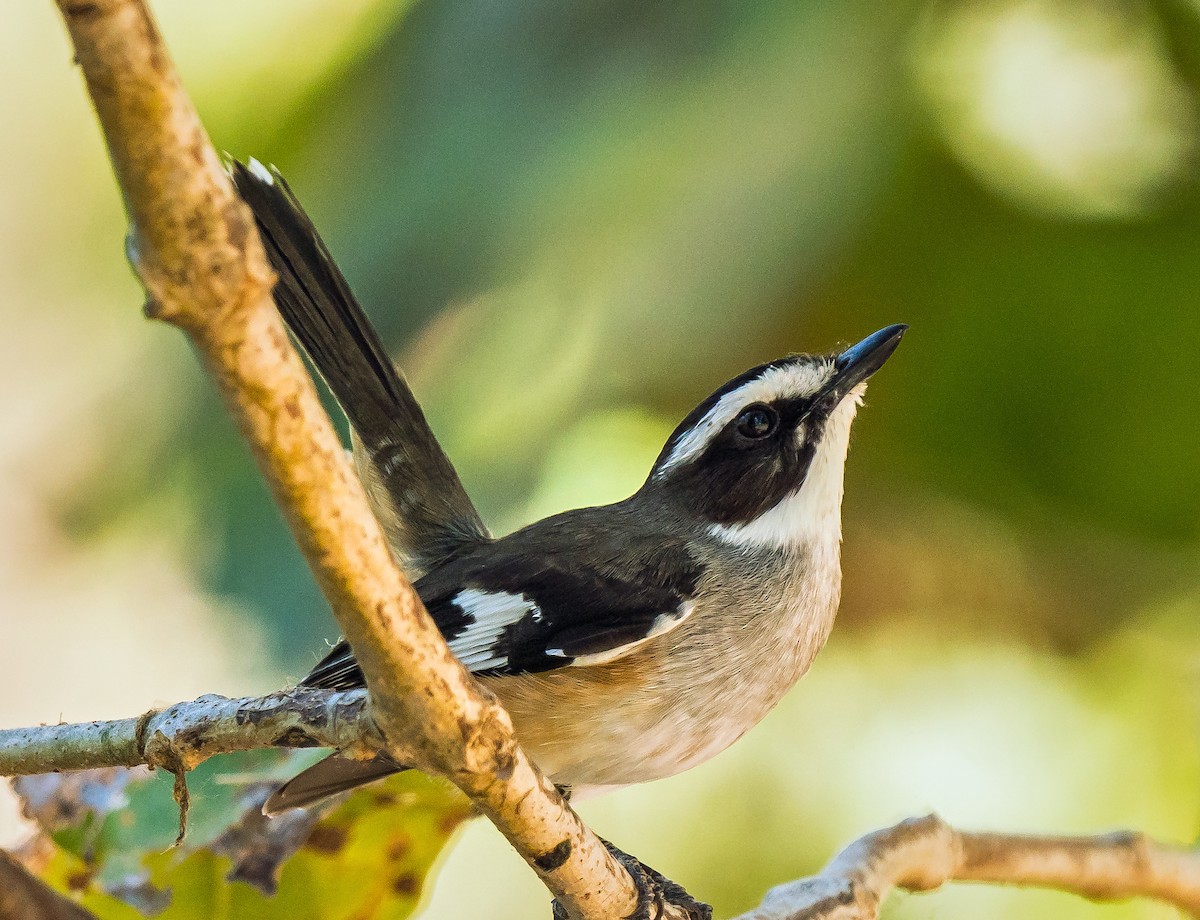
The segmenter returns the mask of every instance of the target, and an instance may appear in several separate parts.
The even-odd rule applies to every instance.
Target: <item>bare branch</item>
[[[950,881],[974,881],[1054,888],[1096,900],[1122,900],[1138,896],[1159,899],[1200,917],[1200,853],[1158,843],[1140,834],[1125,832],[1093,837],[1072,837],[977,833],[956,830],[933,815],[912,819],[862,837],[840,852],[820,874],[772,889],[759,907],[736,920],[875,920],[886,897],[896,887],[914,891],[931,891]]]
[[[247,441],[367,678],[369,700],[341,693],[309,698],[295,692],[251,701],[207,697],[132,720],[12,731],[0,734],[0,773],[142,762],[182,771],[213,753],[269,744],[327,743],[380,749],[454,781],[511,841],[574,918],[591,920],[632,915],[638,900],[633,881],[518,748],[507,713],[456,661],[393,557],[270,298],[273,279],[250,215],[235,193],[183,89],[143,0],[58,0],[100,120],[133,226],[129,254],[148,292],[148,313],[181,327],[195,346]],[[838,856],[821,875],[779,888],[743,920],[870,920],[893,887],[927,891],[953,879],[1054,886],[1094,898],[1157,897],[1200,915],[1200,864],[1196,855],[1131,835],[1076,839],[964,833],[931,816],[865,836]]]
[[[141,765],[172,770],[190,770],[212,755],[270,747],[331,747],[370,754],[383,749],[383,740],[366,714],[366,692],[359,690],[336,692],[299,688],[258,698],[230,699],[213,694],[147,713],[138,718],[0,730],[0,775],[31,775],[55,771]]]
[[[95,915],[45,885],[21,865],[15,858],[0,849],[0,920],[95,920]]]
[[[142,0],[57,0],[99,118],[132,222],[130,256],[149,294],[148,313],[181,327],[195,346],[247,441],[364,672],[370,695],[370,712],[389,749],[397,738],[419,766],[450,778],[496,824],[574,917],[595,918],[630,915],[638,900],[632,880],[518,748],[507,712],[473,681],[451,653],[393,558],[297,353],[293,350],[270,298],[273,279],[249,212],[236,195],[184,91],[150,13]]]

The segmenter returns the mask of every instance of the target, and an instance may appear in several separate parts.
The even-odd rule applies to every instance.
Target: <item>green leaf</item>
[[[410,771],[359,791],[318,817],[298,811],[271,820],[260,815],[261,802],[273,784],[252,781],[283,762],[278,756],[226,758],[189,776],[194,809],[188,836],[180,847],[171,847],[177,824],[170,777],[160,776],[130,783],[124,790],[128,803],[105,813],[95,809],[75,815],[76,822],[53,833],[57,849],[41,875],[55,889],[74,895],[102,920],[131,920],[146,913],[167,920],[258,918],[262,920],[350,920],[361,917],[397,920],[409,917],[418,906],[427,876],[450,835],[471,812],[468,801],[447,783]]]

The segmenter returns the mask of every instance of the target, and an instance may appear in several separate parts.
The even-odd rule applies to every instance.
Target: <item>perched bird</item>
[[[891,325],[836,355],[792,355],[752,368],[718,388],[685,418],[667,441],[640,490],[622,502],[557,514],[496,540],[489,535],[415,401],[311,223],[279,173],[253,161],[230,166],[237,188],[252,209],[279,280],[274,296],[284,318],[351,421],[355,463],[393,550],[454,653],[505,704],[525,752],[557,785],[578,794],[663,778],[697,765],[728,747],[761,719],[806,671],[829,634],[839,602],[843,473],[851,426],[868,378],[892,355],[907,327]],[[333,755],[297,776],[275,793],[263,809],[269,814],[305,805],[404,768],[391,760],[356,761]],[[301,681],[303,686],[339,690],[364,686],[352,649],[342,641]]]

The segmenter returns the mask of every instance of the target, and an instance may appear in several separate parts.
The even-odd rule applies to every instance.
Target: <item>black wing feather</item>
[[[634,643],[645,637],[652,628],[659,614],[633,616],[628,622],[610,625],[600,624],[588,624],[582,627],[568,627],[555,633],[550,643],[554,649],[561,651],[563,657],[578,658],[603,654],[613,649]]]
[[[300,683],[300,686],[320,689],[345,690],[360,688],[365,685],[363,675],[346,640],[340,640]]]
[[[485,570],[467,579],[466,585],[478,590],[522,594],[538,610],[508,625],[493,647],[506,661],[502,666],[486,669],[488,673],[516,673],[537,672],[560,667],[580,657],[602,654],[645,638],[660,615],[678,613],[691,595],[675,587],[616,575],[585,566],[563,567],[562,560],[528,557]]]

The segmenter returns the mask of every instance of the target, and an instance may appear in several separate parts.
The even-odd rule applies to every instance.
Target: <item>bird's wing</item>
[[[585,566],[565,567],[560,559],[544,556],[525,556],[476,573],[438,603],[440,624],[448,618],[442,612],[447,606],[458,614],[452,630],[445,630],[452,650],[471,671],[479,673],[519,673],[543,671],[568,665],[585,666],[607,663],[628,654],[644,643],[679,626],[695,609],[690,594],[669,585],[625,577]]]
[[[616,575],[610,569],[564,564],[563,557],[545,554],[500,555],[482,564],[448,565],[431,573],[417,585],[423,601],[457,657],[475,674],[513,674],[543,671],[566,666],[593,666],[617,660],[652,639],[678,627],[695,611],[694,592],[701,571],[681,547],[659,549],[680,555],[668,565],[660,558],[647,560],[633,577]],[[340,689],[362,686],[362,676],[347,644],[339,643],[302,683],[306,686]]]

